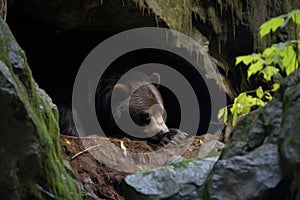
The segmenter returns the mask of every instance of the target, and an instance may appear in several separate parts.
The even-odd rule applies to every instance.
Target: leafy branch
[[[231,113],[232,117],[232,125],[235,126],[238,116],[247,114],[256,107],[261,106],[265,106],[268,101],[272,100],[274,92],[280,88],[279,80],[284,76],[287,76],[299,68],[300,62],[299,58],[300,54],[299,26],[300,24],[300,10],[296,9],[286,14],[271,19],[264,23],[260,27],[260,37],[262,37],[276,31],[280,28],[284,28],[292,21],[294,30],[294,38],[286,42],[277,43],[267,48],[261,53],[254,53],[250,55],[240,56],[236,58],[236,66],[242,63],[247,67],[247,77],[248,81],[252,77],[261,75],[263,80],[273,87],[267,90],[260,86],[255,90],[240,93],[234,100],[233,104],[219,110],[218,117],[219,119],[223,117],[223,120],[226,125],[228,118],[228,114]]]

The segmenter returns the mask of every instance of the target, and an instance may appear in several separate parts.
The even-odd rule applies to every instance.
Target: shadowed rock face
[[[104,0],[103,1],[93,0],[85,1],[75,0],[71,2],[66,0],[58,1],[45,0],[41,1],[30,0],[25,3],[21,1],[9,1],[8,10],[9,15],[7,19],[11,22],[23,24],[43,24],[58,30],[72,30],[97,31],[118,32],[134,28],[146,26],[154,26],[161,25],[165,26],[164,22],[149,12],[143,12],[134,1],[108,0],[110,1]]]
[[[66,172],[62,164],[59,152],[58,139],[57,111],[50,98],[46,95],[44,91],[40,90],[33,80],[24,52],[16,42],[7,26],[0,17],[0,138],[0,173],[0,195],[2,199],[46,199],[51,198],[74,199],[79,199],[80,196],[74,184]]]
[[[176,199],[296,199],[300,197],[299,189],[300,187],[299,175],[300,157],[300,139],[299,135],[300,111],[300,71],[298,70],[285,80],[277,94],[275,99],[262,108],[250,114],[241,122],[237,126],[232,135],[231,140],[220,156],[219,160],[211,167],[206,171],[200,168],[206,165],[208,161],[205,159],[198,161],[190,161],[194,164],[186,165],[182,164],[183,168],[171,168],[167,167],[162,170],[158,170],[144,174],[131,175],[126,178],[125,190],[135,199],[161,199],[165,198]],[[185,177],[182,175],[183,171],[193,170],[192,166],[199,162],[202,163],[198,168],[205,180],[197,185],[196,182],[191,181],[189,187],[186,186]],[[148,190],[140,187],[142,185],[149,188]],[[172,179],[165,177],[177,177]],[[157,186],[157,178],[160,182]],[[171,172],[172,176],[168,176]],[[167,186],[167,191],[164,186]]]

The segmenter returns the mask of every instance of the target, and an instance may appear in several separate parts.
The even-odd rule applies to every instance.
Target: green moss
[[[10,73],[15,82],[14,89],[16,94],[23,104],[28,116],[34,125],[37,131],[37,139],[40,146],[39,150],[42,157],[37,159],[42,163],[37,163],[38,169],[32,169],[37,171],[37,177],[27,177],[27,182],[24,188],[27,188],[28,193],[27,195],[35,199],[44,199],[45,192],[42,192],[41,188],[53,195],[58,199],[81,199],[81,195],[72,178],[67,173],[63,165],[59,143],[59,131],[57,119],[58,119],[57,109],[52,107],[45,99],[40,97],[34,82],[31,71],[28,65],[24,51],[19,48],[14,49],[12,44],[17,45],[16,41],[6,24],[0,19],[0,58],[9,68]],[[19,70],[14,68],[7,58],[8,53],[12,51],[17,55],[20,62],[24,64],[22,67],[22,72],[15,74],[13,70]]]
[[[200,187],[198,191],[199,197],[202,199],[208,200],[211,199],[210,196],[209,188],[211,188],[211,184],[212,185],[210,180],[208,180],[204,183],[203,187]]]
[[[192,6],[191,5],[193,1],[189,0],[135,0],[141,8],[141,9],[145,9],[142,7],[146,4],[148,5],[150,9],[152,9],[154,13],[166,22],[171,29],[178,31],[185,34],[190,35],[192,30],[192,9],[191,11]]]

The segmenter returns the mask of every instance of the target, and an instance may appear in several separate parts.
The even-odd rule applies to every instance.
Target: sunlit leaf
[[[295,23],[299,25],[300,23],[300,10],[298,9],[294,10],[289,13],[292,15],[292,19]]]
[[[272,91],[273,92],[277,91],[280,87],[280,84],[278,83],[274,83],[272,86],[271,92]]]
[[[270,47],[265,49],[263,53],[263,56],[266,57],[267,57],[274,54],[274,53],[278,52],[278,50],[277,46],[273,45]]]
[[[260,37],[264,37],[266,35],[270,33],[270,31],[276,32],[275,31],[284,23],[284,19],[281,17],[275,17],[264,23],[260,26]]]
[[[245,93],[240,93],[240,95],[239,96],[235,98],[234,102],[231,108],[230,109],[231,114],[232,112],[233,118],[232,123],[233,127],[236,123],[238,115],[243,115],[248,114],[253,106],[265,106],[265,102],[263,101],[259,98],[253,97],[244,92]],[[259,92],[258,92],[261,97],[265,94],[264,93],[262,89],[262,87]]]
[[[265,92],[265,93],[264,97],[269,101],[270,101],[274,98],[273,97],[269,92]]]
[[[247,71],[247,77],[248,79],[253,75],[260,71],[261,69],[262,71],[263,66],[263,62],[262,60],[258,60],[256,63],[250,65],[250,66]]]
[[[267,104],[265,102],[260,99],[256,98],[254,98],[255,102],[256,103],[253,105],[264,106]]]
[[[224,121],[223,119],[224,124],[226,124],[228,120],[228,109],[226,107],[224,115]]]
[[[252,55],[248,55],[244,56],[238,56],[236,59],[236,65],[237,65],[242,62],[246,65],[249,65],[252,61]]]
[[[287,75],[291,74],[294,71],[298,68],[298,64],[296,54],[292,45],[287,45],[280,51],[280,55],[282,58],[282,64]]]
[[[230,112],[233,113],[235,113],[237,109],[236,110],[236,105],[235,102],[231,108],[230,107]]]
[[[263,74],[264,79],[268,81],[271,81],[271,78],[280,71],[279,70],[279,69],[273,66],[268,66],[264,68],[261,72],[261,74]]]
[[[252,54],[252,58],[253,62],[258,61],[260,58],[261,60],[261,54],[259,53],[255,54]]]
[[[233,113],[232,125],[235,126],[236,125],[237,117],[237,113]]]
[[[228,109],[225,107],[221,109],[220,109],[218,113],[218,119],[221,119],[225,113],[226,112],[224,111]]]
[[[262,98],[264,96],[264,92],[261,86],[256,90],[256,95],[258,98]]]
[[[292,59],[290,63],[286,68],[286,74],[289,75],[297,69],[298,69],[299,65],[299,63],[297,61],[296,56],[293,58]]]
[[[278,45],[273,45],[270,47],[265,49],[262,55],[262,57],[263,57],[266,64],[269,65],[281,64],[281,59],[279,55],[279,50],[277,46]]]
[[[290,45],[286,46],[285,45],[285,49],[284,47],[283,49],[280,53],[281,58],[282,56],[282,62],[283,66],[287,68],[289,64],[290,65],[292,61],[292,60],[295,56],[295,52],[292,46]]]

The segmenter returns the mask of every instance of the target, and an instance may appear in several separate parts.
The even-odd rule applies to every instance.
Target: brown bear
[[[169,130],[163,118],[164,110],[163,100],[160,93],[157,88],[160,82],[160,76],[158,73],[154,73],[149,76],[143,73],[136,71],[131,71],[122,76],[117,74],[108,76],[110,78],[101,78],[98,84],[95,97],[95,108],[97,117],[101,127],[107,137],[113,137],[130,137],[137,134],[144,135],[140,137],[144,139],[146,134],[150,139],[161,140],[165,143],[170,141],[177,134],[178,130],[174,129]],[[63,134],[78,136],[72,117],[71,107],[63,106],[59,107],[60,115],[60,129]],[[129,130],[124,131],[119,125],[125,125],[129,124]],[[131,129],[130,125],[133,121],[139,129]],[[186,137],[186,135],[179,131],[181,134],[181,138]]]

